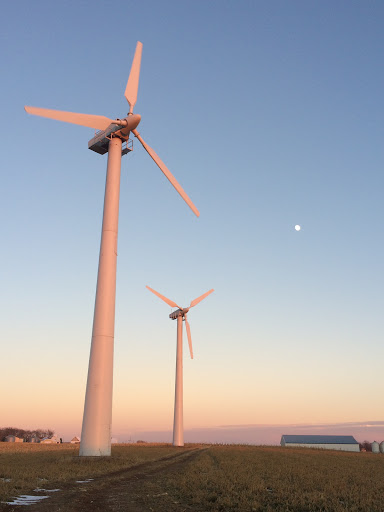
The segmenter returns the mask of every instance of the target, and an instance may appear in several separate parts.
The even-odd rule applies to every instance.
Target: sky
[[[172,310],[144,287],[148,285],[183,306],[213,287],[215,291],[189,313],[194,352],[192,361],[184,342],[184,423],[187,439],[226,441],[228,430],[235,430],[230,442],[277,443],[283,433],[341,432],[377,442],[384,440],[384,416],[381,408],[384,304],[383,175],[384,5],[381,1],[240,0],[111,2],[92,0],[57,2],[23,0],[4,4],[0,24],[2,74],[1,87],[1,198],[0,333],[2,355],[0,365],[0,426],[53,429],[66,440],[80,434],[89,357],[107,158],[88,150],[87,142],[95,135],[92,129],[26,115],[24,105],[123,118],[129,110],[124,93],[137,40],[144,44],[136,112],[143,116],[138,131],[160,156],[202,213],[196,218],[136,140],[133,152],[122,159],[117,275],[112,434],[120,441],[139,438],[171,440],[175,374],[176,324],[167,317]]]

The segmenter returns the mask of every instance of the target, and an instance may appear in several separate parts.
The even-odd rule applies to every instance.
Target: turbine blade
[[[187,317],[185,314],[185,323],[187,334],[188,341],[190,353],[191,359],[193,359],[193,354],[192,343],[190,327],[189,323],[187,319]]]
[[[140,68],[141,64],[142,47],[142,43],[138,41],[136,47],[135,53],[126,87],[124,94],[130,106],[130,113],[133,113],[133,108],[137,100],[137,95],[139,83]]]
[[[191,302],[190,307],[193,307],[203,300],[205,298],[215,290],[213,289],[211,289],[211,290],[207,292],[199,297],[195,299]]]
[[[93,128],[99,130],[104,130],[114,121],[104,116],[92,115],[68,112],[35,107],[25,106],[26,112],[30,114],[61,121],[88,127]]]
[[[180,309],[182,309],[177,304],[166,297],[162,295],[158,292],[148,286],[145,287],[165,302],[172,307],[176,307]]]
[[[136,129],[131,131],[136,136],[143,146],[144,148],[167,178],[176,190],[180,195],[195,214],[199,218],[200,213],[175,178],[155,152],[150,146],[146,144]]]

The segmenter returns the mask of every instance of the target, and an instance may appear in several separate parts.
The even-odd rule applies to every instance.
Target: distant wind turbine
[[[194,213],[199,217],[199,212],[172,174],[151,147],[146,144],[136,129],[142,117],[132,112],[137,99],[142,49],[142,43],[138,41],[125,92],[125,96],[130,107],[129,112],[125,118],[113,120],[103,116],[74,113],[26,106],[25,110],[31,114],[101,130],[89,141],[88,148],[100,154],[108,153],[108,157],[102,231],[91,346],[80,448],[80,456],[103,456],[111,454],[112,391],[113,383],[113,355],[115,312],[116,267],[121,160],[122,156],[132,150],[128,145],[130,131],[134,134],[157,165]]]
[[[195,306],[213,292],[213,288],[191,302],[189,308],[182,308],[174,302],[148,286],[145,287],[170,306],[178,308],[176,311],[172,312],[168,317],[174,320],[177,319],[177,339],[176,362],[175,394],[174,411],[173,444],[175,446],[184,446],[183,423],[183,367],[182,356],[183,352],[182,343],[182,322],[184,319],[186,328],[190,353],[192,360],[193,358],[193,353],[190,326],[187,318],[187,314],[190,309]]]

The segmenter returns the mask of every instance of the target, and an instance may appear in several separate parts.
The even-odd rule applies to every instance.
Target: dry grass
[[[145,462],[158,459],[174,453],[174,449],[169,445],[154,444],[136,445],[113,445],[112,450],[112,457],[83,458],[78,456],[79,445],[64,444],[58,445],[20,443],[0,443],[0,502],[21,494],[27,494],[37,487],[49,489],[66,482],[71,482],[113,472]]]
[[[171,503],[179,503],[182,510],[189,507],[193,510],[208,512],[253,512],[257,511],[306,512],[314,511],[331,512],[347,511],[352,512],[384,512],[384,456],[370,453],[353,453],[319,450],[270,447],[234,446],[212,446],[184,465],[181,470],[159,472],[154,480],[148,480],[147,485],[158,486],[157,493],[163,493]],[[8,483],[0,480],[1,500],[28,492],[37,487],[51,488],[61,484],[109,473],[144,462],[157,460],[175,453],[175,449],[169,445],[117,445],[112,448],[113,457],[91,459],[78,457],[78,446],[68,445],[37,445],[0,443],[0,477],[12,479]]]
[[[303,511],[319,511],[382,512],[384,508],[384,456],[368,453],[353,453],[318,450],[271,447],[214,446],[205,452],[181,474],[175,475],[167,483],[175,499],[198,510],[211,511]]]

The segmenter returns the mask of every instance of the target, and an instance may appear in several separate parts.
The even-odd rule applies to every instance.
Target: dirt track
[[[169,495],[164,487],[164,477],[172,472],[181,472],[184,466],[197,457],[208,448],[196,448],[187,451],[183,451],[156,461],[145,463],[123,470],[105,475],[85,483],[73,483],[60,486],[60,492],[49,494],[49,498],[27,507],[27,512],[104,512],[108,511],[131,512],[177,512],[187,510],[196,510],[178,503]],[[5,512],[17,511],[21,512],[26,507],[14,505],[2,505],[0,509]]]

